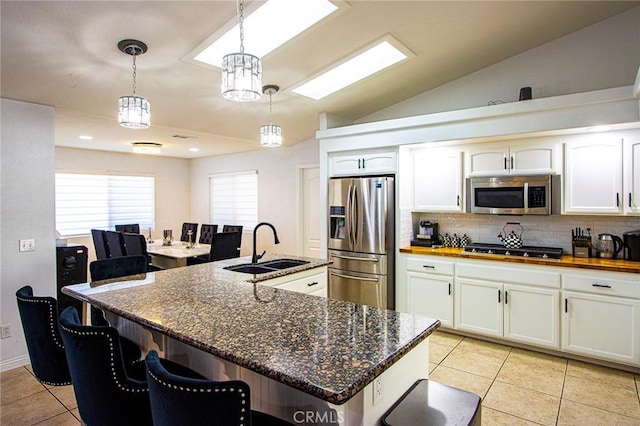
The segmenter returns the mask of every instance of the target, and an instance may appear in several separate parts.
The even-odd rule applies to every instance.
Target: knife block
[[[592,250],[591,243],[589,242],[588,241],[586,246],[580,245],[576,246],[576,241],[572,242],[572,247],[573,255],[574,257],[583,258],[588,258],[592,257]]]

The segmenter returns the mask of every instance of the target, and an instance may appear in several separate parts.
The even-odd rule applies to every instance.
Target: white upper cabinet
[[[624,176],[623,188],[624,188],[623,206],[625,214],[640,214],[640,137],[632,139],[625,139],[624,144],[624,164],[623,168]]]
[[[413,151],[413,210],[436,212],[463,212],[463,185],[462,156],[460,148],[453,148],[419,149]]]
[[[612,137],[605,134],[582,140],[572,141],[565,144],[564,197],[563,213],[604,214],[619,214],[623,212],[624,197],[623,188],[623,140],[619,137]]]
[[[557,162],[557,143],[548,140],[526,141],[522,140],[516,143],[505,144],[485,143],[470,146],[467,151],[467,176],[490,176],[510,174],[516,175],[537,174],[556,174]]]
[[[395,173],[397,170],[397,153],[394,151],[367,151],[367,152],[332,155],[329,160],[329,164],[330,176],[345,176],[368,175]]]

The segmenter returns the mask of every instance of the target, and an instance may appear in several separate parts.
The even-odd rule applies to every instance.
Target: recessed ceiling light
[[[269,0],[249,15],[244,18],[244,42],[246,50],[257,56],[262,57],[296,36],[339,8],[327,0]],[[194,59],[221,68],[222,59],[227,53],[238,51],[239,25],[235,26],[198,54]]]
[[[89,135],[81,135],[80,134],[79,139],[86,140],[93,140],[93,137]]]
[[[192,152],[198,152],[200,151],[199,148],[191,147],[193,148],[189,148],[189,151]]]
[[[358,54],[343,62],[339,65],[305,83],[292,90],[294,92],[313,99],[318,100],[369,76],[409,57],[409,52],[406,48],[404,52],[393,44],[400,46],[399,42],[391,43],[389,38]]]

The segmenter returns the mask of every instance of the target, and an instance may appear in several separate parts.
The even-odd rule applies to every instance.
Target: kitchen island
[[[439,325],[439,321],[419,315],[409,314],[292,292],[268,286],[268,280],[278,276],[326,266],[327,261],[308,259],[310,263],[284,271],[258,275],[244,274],[223,269],[230,265],[249,262],[248,257],[132,276],[118,280],[108,280],[64,287],[64,293],[99,307],[111,314],[112,323],[123,334],[137,341],[144,350],[154,349],[214,380],[241,379],[249,383],[252,390],[252,407],[295,423],[361,425],[376,424],[388,408],[418,379],[428,377],[428,337]],[[280,256],[265,256],[264,262]]]

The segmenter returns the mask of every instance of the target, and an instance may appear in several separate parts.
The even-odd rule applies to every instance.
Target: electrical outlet
[[[22,252],[35,251],[35,239],[23,239],[19,240],[19,251]]]
[[[11,337],[10,326],[8,325],[4,325],[0,326],[0,338],[2,339],[9,338]]]
[[[375,405],[383,400],[383,389],[382,378],[378,377],[374,379],[373,384],[373,405]]]

